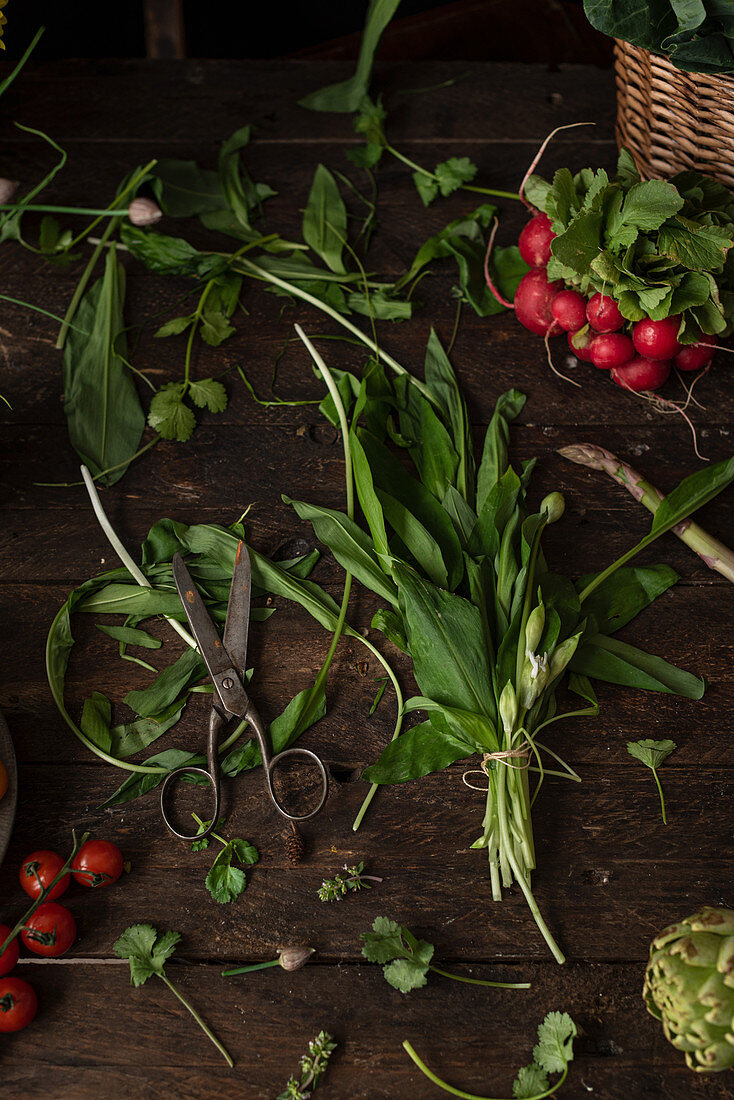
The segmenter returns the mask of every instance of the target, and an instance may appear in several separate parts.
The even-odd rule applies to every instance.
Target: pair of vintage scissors
[[[174,580],[198,648],[213,682],[214,690],[206,748],[206,767],[183,766],[168,773],[161,790],[161,811],[165,824],[176,837],[186,840],[200,839],[213,830],[219,815],[221,797],[218,749],[220,733],[233,718],[247,721],[259,745],[268,796],[281,815],[291,821],[304,821],[320,812],[328,795],[328,779],[324,764],[316,754],[305,748],[288,748],[272,757],[265,728],[244,687],[251,594],[251,569],[249,555],[241,540],[237,549],[224,630],[222,639],[212,620],[180,554],[176,553],[172,560]],[[202,832],[191,836],[178,831],[167,812],[167,796],[176,779],[190,773],[205,776],[214,792],[211,824]],[[307,813],[292,813],[278,800],[273,783],[273,772],[284,760],[296,758],[316,767],[320,782],[316,795],[316,806]]]

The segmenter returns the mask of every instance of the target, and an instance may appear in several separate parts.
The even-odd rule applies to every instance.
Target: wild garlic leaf
[[[644,764],[654,771],[677,747],[676,743],[669,739],[657,741],[649,739],[644,739],[639,741],[627,743],[627,750],[630,755]]]
[[[451,194],[465,183],[471,181],[477,173],[477,166],[467,157],[457,158],[453,157],[437,165],[435,169],[435,174],[441,194],[445,197]]]
[[[513,1085],[513,1096],[518,1100],[524,1100],[541,1095],[548,1090],[549,1084],[547,1076],[543,1069],[535,1062],[521,1068]]]
[[[232,866],[232,860],[235,853],[232,844],[228,843],[218,854],[206,878],[205,883],[213,899],[221,904],[227,904],[239,897],[246,887],[246,880],[245,873],[239,868]]]
[[[195,427],[195,418],[191,409],[184,404],[184,387],[182,383],[167,383],[152,398],[147,421],[164,439],[185,442],[191,435]]]
[[[117,641],[129,645],[135,645],[150,649],[159,649],[162,645],[162,641],[154,637],[146,631],[138,628],[122,626],[112,626],[104,624],[97,624],[97,629]]]
[[[109,752],[111,748],[111,734],[110,729],[112,714],[112,707],[110,701],[104,694],[95,691],[84,701],[80,724],[81,731],[98,747],[104,751]]]
[[[163,975],[165,961],[170,957],[181,938],[180,933],[170,931],[159,934],[154,926],[147,924],[136,924],[127,928],[113,946],[116,956],[129,959],[131,972],[131,983],[136,986],[141,986],[152,974]]]
[[[180,316],[172,319],[165,323],[158,329],[154,335],[157,338],[164,338],[184,332],[191,324],[194,319],[194,314],[186,316]]]
[[[189,383],[189,395],[194,404],[201,408],[207,407],[211,413],[221,413],[226,408],[228,399],[224,385],[213,379],[209,378]]]
[[[573,1040],[578,1034],[576,1026],[568,1013],[549,1012],[538,1028],[539,1043],[534,1047],[533,1054],[534,1060],[548,1073],[562,1072],[573,1059]]]

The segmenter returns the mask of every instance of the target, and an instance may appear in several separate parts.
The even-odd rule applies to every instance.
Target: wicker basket
[[[681,72],[666,59],[618,39],[615,44],[615,65],[617,89],[617,138],[619,145],[629,148],[643,178],[668,177],[683,169],[696,169],[719,180],[734,190],[734,77]]]

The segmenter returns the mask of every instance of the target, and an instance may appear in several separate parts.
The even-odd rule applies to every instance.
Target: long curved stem
[[[443,970],[429,963],[429,969],[434,972],[440,975],[463,983],[496,988],[511,989],[526,989],[531,988],[531,983],[526,982],[520,983],[514,983],[493,981],[476,979],[454,974]]]
[[[497,1098],[489,1097],[460,1090],[450,1085],[437,1076],[419,1057],[410,1043],[406,1040],[401,1044],[414,1063],[429,1080],[445,1091],[464,1100],[497,1100]],[[568,1068],[566,1064],[559,1080],[548,1090],[528,1098],[528,1100],[542,1100],[556,1092],[566,1079]]]
[[[354,335],[397,374],[406,376],[435,408],[436,400],[429,388],[381,348],[355,325],[337,311],[295,284],[286,281],[260,267],[252,261],[244,259],[238,261],[238,269],[254,277],[280,287],[307,302],[326,314]]]

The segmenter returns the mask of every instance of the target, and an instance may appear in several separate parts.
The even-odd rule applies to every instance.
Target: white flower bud
[[[565,509],[565,500],[563,496],[560,492],[552,492],[545,497],[541,503],[540,508],[541,513],[546,512],[548,525],[554,523],[562,517]]]
[[[552,655],[550,663],[550,678],[553,679],[557,676],[564,670],[576,651],[582,633],[579,633],[570,637],[560,644],[555,650]]]
[[[529,710],[541,694],[548,681],[550,672],[547,654],[540,655],[530,651],[525,661],[521,674],[518,694],[520,705]]]
[[[541,603],[531,612],[528,618],[525,631],[525,653],[527,657],[536,650],[540,642],[543,632],[545,624],[545,612],[544,605]]]
[[[6,178],[0,178],[0,204],[7,204],[11,202],[19,185],[18,181],[14,181]]]
[[[140,227],[144,227],[152,225],[159,221],[162,217],[162,212],[158,206],[153,200],[143,197],[136,197],[130,204],[128,210],[128,216],[131,223],[136,226]]]
[[[279,965],[286,971],[294,971],[303,967],[310,957],[315,951],[315,949],[301,946],[283,948],[279,950]]]
[[[511,681],[508,681],[501,694],[499,702],[499,711],[505,733],[509,733],[513,731],[518,715],[518,706],[516,694]]]

